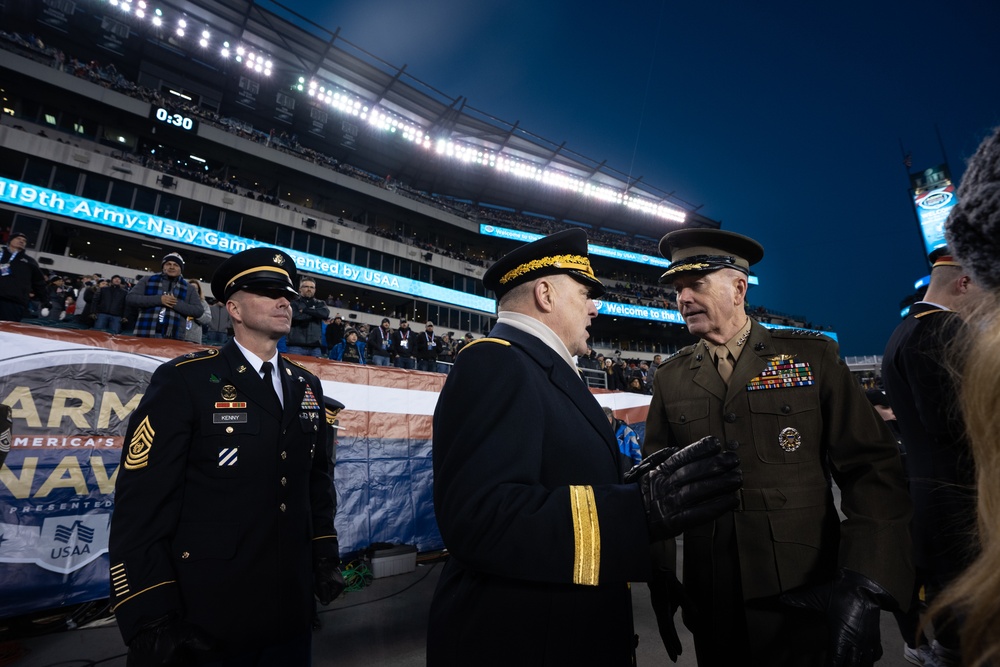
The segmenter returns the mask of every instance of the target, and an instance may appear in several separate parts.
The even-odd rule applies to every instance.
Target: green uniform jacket
[[[823,336],[795,331],[769,330],[754,322],[727,389],[703,341],[684,349],[658,367],[646,428],[644,456],[668,446],[680,447],[712,434],[740,455],[744,481],[739,510],[684,534],[684,579],[689,597],[710,593],[696,588],[713,582],[712,535],[719,521],[733,522],[738,553],[726,556],[737,559],[744,601],[775,595],[802,586],[830,581],[838,568],[849,568],[881,584],[902,605],[909,601],[913,579],[909,525],[912,510],[895,441],[839,357],[837,343]],[[837,514],[829,481],[831,477],[842,491],[842,518]],[[673,568],[674,549],[660,555],[661,566]]]

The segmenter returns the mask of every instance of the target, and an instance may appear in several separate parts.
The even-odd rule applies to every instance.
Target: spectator
[[[466,333],[461,340],[456,343],[455,353],[457,357],[457,355],[465,346],[473,341],[474,337],[472,333]]]
[[[112,275],[110,283],[99,288],[93,300],[93,307],[94,327],[115,334],[119,334],[125,321],[125,307],[127,292],[123,287],[121,277],[117,275]]]
[[[83,287],[80,291],[75,302],[74,320],[83,328],[89,328],[93,325],[96,318],[93,303],[100,285],[107,285],[106,281],[97,281],[94,276],[87,276],[83,282]]]
[[[59,322],[65,318],[67,291],[65,284],[64,278],[58,275],[54,275],[49,278],[47,291],[48,297],[48,307],[42,309],[42,318]]]
[[[206,300],[209,305],[209,309],[211,320],[205,332],[205,343],[214,346],[220,346],[225,344],[233,334],[233,328],[231,318],[225,305],[222,301],[217,300],[213,297],[207,297]]]
[[[372,329],[367,338],[367,346],[373,365],[378,366],[389,366],[392,355],[392,347],[393,333],[390,328],[390,320],[384,317],[381,321],[380,327]]]
[[[343,340],[345,332],[345,325],[339,312],[327,325],[325,331],[326,349],[331,352],[337,344]],[[359,337],[362,334],[358,332]]]
[[[360,341],[358,332],[353,328],[346,329],[344,338],[334,346],[330,353],[330,358],[334,360],[365,365],[365,351],[366,345],[364,341]]]
[[[412,333],[405,318],[399,319],[399,327],[392,335],[392,342],[391,349],[395,366],[401,368],[414,369],[416,364],[413,355],[415,344],[415,338]]]
[[[126,298],[126,306],[131,305],[138,309],[134,332],[135,336],[153,338],[165,338],[183,340],[186,332],[187,316],[199,316],[204,312],[201,300],[196,291],[190,288],[187,280],[182,277],[184,262],[179,253],[171,252],[163,257],[161,273],[143,277],[128,294]]]
[[[6,246],[0,254],[0,320],[20,322],[27,313],[32,294],[38,301],[47,298],[47,287],[45,279],[35,259],[26,255],[27,236],[22,232],[14,232],[7,241]]]
[[[437,372],[446,374],[450,372],[451,367],[454,361],[455,348],[455,344],[453,340],[454,332],[448,332],[441,336],[436,368]]]
[[[626,469],[630,467],[641,463],[642,457],[641,448],[635,431],[622,420],[618,419],[614,416],[614,411],[609,407],[605,406],[603,409],[615,434],[619,446],[619,450],[625,461],[624,465]]]
[[[319,358],[323,357],[323,348],[322,323],[329,318],[329,309],[325,302],[315,297],[316,283],[312,278],[302,278],[299,286],[300,298],[292,301],[292,326],[287,338],[287,353]]]
[[[429,372],[436,372],[437,368],[437,359],[440,346],[440,339],[434,333],[434,322],[427,322],[425,325],[425,332],[415,336],[414,353],[416,360],[418,370]]]
[[[193,279],[188,281],[190,288],[197,292],[203,311],[200,316],[188,316],[186,323],[187,330],[184,337],[185,340],[199,344],[203,343],[203,333],[205,328],[211,324],[212,318],[209,305],[203,295],[201,285],[198,280]]]

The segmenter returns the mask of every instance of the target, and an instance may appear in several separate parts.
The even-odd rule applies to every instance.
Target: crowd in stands
[[[302,145],[295,134],[273,129],[265,133],[240,120],[226,117],[199,105],[186,103],[130,81],[111,64],[103,65],[96,61],[84,62],[47,47],[36,36],[0,31],[0,45],[23,54],[26,50],[36,60],[121,93],[189,115],[240,137],[308,161],[477,222],[498,224],[542,234],[549,234],[575,225],[539,216],[528,215],[508,210],[481,206],[416,190],[391,176],[381,177],[343,162]],[[235,178],[226,178],[222,171],[211,172],[185,167],[172,160],[162,160],[149,155],[122,152],[121,159],[173,176],[190,180],[280,207],[298,209],[281,200],[276,192],[243,186],[242,192]],[[670,288],[648,282],[648,278],[635,274],[612,274],[609,282],[607,300],[659,308],[677,309],[675,296]],[[443,248],[426,241],[406,237],[383,226],[370,225],[366,232],[473,265],[483,267],[497,258],[473,255],[451,247]],[[597,243],[654,256],[658,254],[657,240],[590,228],[587,234]],[[816,328],[803,317],[776,313],[762,306],[752,308],[753,316],[761,322]],[[360,312],[373,312],[359,301],[354,309]]]

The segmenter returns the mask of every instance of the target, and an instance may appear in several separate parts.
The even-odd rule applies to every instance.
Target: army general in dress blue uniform
[[[314,592],[326,604],[340,591],[338,544],[334,526],[334,499],[321,383],[312,373],[277,354],[276,342],[289,331],[297,274],[290,256],[271,248],[254,248],[233,256],[221,264],[212,281],[213,293],[224,301],[234,324],[235,339],[223,346],[175,358],[158,368],[129,423],[116,485],[116,503],[110,534],[111,591],[114,613],[129,651],[128,665],[310,665]]]
[[[648,548],[652,537],[677,534],[684,526],[703,522],[733,506],[739,481],[738,458],[711,439],[687,447],[638,477],[638,483],[624,483],[617,440],[601,408],[576,370],[572,356],[586,352],[587,328],[597,313],[592,299],[604,292],[589,263],[586,233],[569,229],[518,248],[494,264],[484,276],[484,285],[499,297],[499,319],[489,337],[470,342],[462,349],[440,395],[433,420],[434,509],[449,556],[430,609],[427,661],[429,666],[632,665],[634,645],[629,582],[647,579],[649,572]]]

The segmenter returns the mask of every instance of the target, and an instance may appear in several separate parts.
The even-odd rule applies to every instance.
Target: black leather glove
[[[644,458],[637,464],[628,470],[624,475],[624,482],[629,483],[638,482],[639,479],[679,450],[678,448],[670,447],[666,447]]]
[[[320,603],[324,606],[328,605],[342,593],[346,585],[339,567],[340,562],[339,558],[323,557],[318,557],[314,570],[314,592]]]
[[[668,655],[675,664],[682,653],[682,646],[676,628],[674,618],[677,609],[685,605],[687,601],[683,586],[677,578],[675,573],[654,567],[649,583],[651,603],[655,613],[660,636]]]
[[[742,473],[738,468],[740,461],[735,452],[723,451],[718,439],[713,436],[707,436],[671,455],[639,480],[646,511],[651,540],[656,541],[676,536],[693,526],[705,523],[738,506],[736,492],[742,484]]]
[[[139,631],[129,644],[126,667],[183,667],[192,663],[190,651],[209,651],[213,645],[206,635],[192,625],[171,616],[164,616],[149,624]]]
[[[832,667],[871,667],[883,654],[880,639],[880,612],[883,607],[890,610],[896,605],[891,595],[877,583],[854,571],[841,569],[833,582],[799,591],[793,591],[780,596],[781,602],[790,606],[817,611],[826,614],[830,642],[828,664]]]

